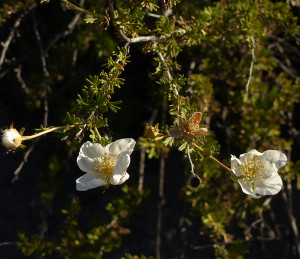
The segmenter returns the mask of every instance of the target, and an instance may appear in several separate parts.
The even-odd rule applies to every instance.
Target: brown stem
[[[94,16],[95,17],[102,18],[105,16],[97,14],[90,11],[82,8],[78,6],[73,4],[66,0],[61,0],[66,6],[67,7],[76,11],[87,14],[88,15]]]
[[[33,27],[35,35],[37,40],[38,46],[40,53],[40,57],[42,66],[43,76],[43,80],[42,84],[43,90],[43,96],[44,110],[44,122],[43,124],[46,128],[48,125],[48,115],[49,111],[48,102],[47,92],[48,92],[47,78],[49,78],[49,73],[47,68],[46,57],[44,49],[39,31],[37,25],[37,21],[34,10],[32,13],[33,23]]]
[[[161,153],[160,161],[159,180],[159,188],[158,192],[159,198],[160,199],[158,205],[157,225],[156,228],[156,258],[161,258],[161,252],[162,232],[162,221],[163,211],[163,207],[165,203],[164,187],[165,169],[165,155],[163,151]]]
[[[209,156],[210,160],[211,159],[222,167],[226,170],[230,172],[232,172],[232,170],[228,167],[222,163],[214,157],[213,156]],[[206,153],[205,150],[204,150],[200,147],[197,145],[193,143],[192,146],[204,153]]]
[[[19,175],[22,169],[25,164],[26,163],[27,163],[29,155],[30,155],[33,150],[35,145],[38,140],[35,140],[31,146],[26,152],[24,155],[23,160],[19,165],[17,169],[14,172],[14,176],[11,182],[13,183],[19,179]]]

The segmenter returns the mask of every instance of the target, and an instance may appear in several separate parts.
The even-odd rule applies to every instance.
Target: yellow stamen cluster
[[[116,155],[110,155],[112,154],[107,155],[105,152],[105,155],[101,157],[101,159],[96,158],[94,161],[94,168],[96,172],[100,173],[103,177],[103,178],[107,179],[113,176],[113,171],[116,164]]]
[[[254,154],[253,158],[248,161],[246,160],[244,164],[239,165],[240,167],[241,178],[244,182],[245,183],[250,182],[252,185],[254,182],[261,181],[262,181],[266,179],[263,175],[266,171],[263,171],[264,167],[261,162],[259,156],[255,155]]]
[[[180,129],[181,133],[183,136],[192,137],[200,130],[200,127],[198,123],[192,122],[187,122],[182,125]]]

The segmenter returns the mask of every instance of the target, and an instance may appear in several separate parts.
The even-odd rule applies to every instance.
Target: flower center
[[[197,123],[191,122],[187,122],[189,123],[185,123],[181,128],[181,131],[182,135],[187,136],[194,136],[196,132],[200,131],[199,130],[199,125]]]
[[[107,179],[113,176],[113,170],[116,164],[116,155],[110,155],[112,154],[107,155],[105,152],[105,155],[101,157],[101,159],[100,161],[97,157],[94,161],[94,168],[96,172],[100,173],[103,177],[103,178]]]
[[[242,175],[241,179],[244,180],[244,183],[248,182],[246,181],[248,180],[252,184],[258,180],[260,180],[262,181],[266,179],[263,175],[266,171],[262,171],[263,168],[264,170],[264,167],[261,162],[259,157],[256,155],[255,155],[248,161],[246,160],[244,164],[240,165],[241,169],[240,170],[241,175]]]

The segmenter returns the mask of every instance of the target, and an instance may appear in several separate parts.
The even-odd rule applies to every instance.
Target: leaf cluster
[[[86,79],[87,85],[84,86],[81,93],[77,95],[77,105],[75,106],[73,114],[67,113],[65,121],[66,121],[67,126],[63,132],[64,135],[62,139],[64,140],[69,137],[69,134],[77,132],[88,130],[91,132],[90,138],[94,141],[102,141],[95,133],[94,129],[97,128],[108,127],[107,119],[102,115],[110,110],[116,113],[120,108],[121,100],[111,101],[112,95],[114,94],[115,88],[119,88],[123,85],[124,81],[123,79],[119,77],[127,63],[127,48],[120,48],[118,52],[113,53],[113,56],[108,58],[107,63],[108,72],[103,71],[98,75],[91,76]],[[84,132],[82,132],[80,138],[83,137]]]

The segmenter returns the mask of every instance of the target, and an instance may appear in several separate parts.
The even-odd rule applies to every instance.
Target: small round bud
[[[21,135],[19,133],[16,129],[12,128],[11,128],[3,131],[2,141],[2,145],[6,148],[10,150],[15,149],[21,145],[22,139]]]
[[[199,176],[196,176],[192,178],[190,182],[191,186],[194,188],[200,187],[198,186],[203,183],[202,182],[202,181]]]

